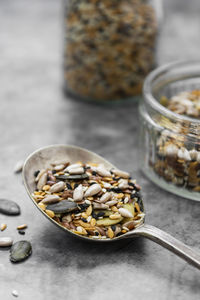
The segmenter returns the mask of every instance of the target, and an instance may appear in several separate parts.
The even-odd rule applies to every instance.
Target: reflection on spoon
[[[75,237],[78,237],[85,240],[85,239],[96,242],[108,242],[135,237],[142,236],[152,240],[173,252],[190,263],[194,266],[200,269],[200,254],[196,252],[184,244],[163,231],[151,225],[144,224],[144,211],[143,202],[141,198],[137,201],[138,205],[138,209],[142,214],[143,218],[138,227],[129,231],[125,231],[119,236],[106,235],[111,238],[102,239],[89,237],[83,234],[77,234],[76,230],[71,230],[63,226],[54,219],[53,220],[54,213],[52,209],[53,204],[57,210],[56,212],[59,213],[59,205],[56,205],[56,199],[51,198],[47,199],[51,204],[46,207],[52,208],[44,212],[41,205],[41,207],[39,207],[33,197],[33,193],[35,190],[36,186],[34,174],[40,178],[36,180],[39,190],[47,181],[45,170],[51,168],[54,161],[57,169],[56,173],[60,178],[59,184],[57,183],[51,186],[50,190],[54,194],[54,198],[57,190],[62,189],[61,185],[66,182],[65,173],[61,172],[59,175],[59,169],[63,170],[62,162],[70,161],[70,166],[65,166],[67,174],[73,179],[77,176],[86,176],[82,166],[74,164],[80,161],[85,164],[89,162],[92,164],[97,164],[101,166],[101,170],[98,172],[104,172],[113,169],[117,170],[112,164],[96,154],[85,149],[74,146],[60,145],[53,145],[38,150],[36,151],[28,157],[24,165],[23,172],[23,176],[26,189],[30,197],[34,203],[46,217],[58,226]],[[92,193],[89,189],[93,191],[100,192],[100,188],[97,186],[90,187],[85,192],[89,198]],[[80,201],[81,187],[79,187],[74,196],[79,204]],[[37,170],[44,173],[40,174],[36,174]],[[71,202],[71,206],[72,208],[75,202]],[[55,160],[61,164],[56,165]],[[120,175],[116,173],[116,177]],[[61,200],[59,204],[65,200]]]

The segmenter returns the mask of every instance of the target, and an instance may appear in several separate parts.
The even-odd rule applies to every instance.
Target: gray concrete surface
[[[9,300],[15,298],[10,294],[14,288],[18,291],[20,300],[45,299],[98,300],[102,299],[151,300],[195,300],[199,299],[200,280],[199,271],[166,250],[148,240],[137,239],[124,244],[102,245],[93,245],[72,239],[42,216],[29,199],[23,186],[21,175],[13,175],[14,164],[39,147],[56,143],[75,144],[92,150],[103,156],[119,167],[129,171],[142,184],[147,214],[146,222],[167,231],[192,247],[200,249],[199,217],[200,213],[200,203],[175,196],[160,189],[147,180],[141,173],[137,164],[138,124],[137,105],[134,103],[111,107],[92,105],[68,99],[62,94],[62,10],[61,1],[50,1],[1,0],[0,7],[0,196],[15,200],[21,205],[22,214],[17,217],[0,216],[0,223],[8,223],[7,231],[0,232],[0,236],[12,236],[15,241],[26,238],[31,241],[33,246],[33,255],[23,263],[14,265],[9,262],[9,251],[0,249],[0,300]],[[200,1],[170,0],[165,3],[165,21],[159,43],[158,60],[159,64],[176,59],[198,57],[200,45],[199,32],[200,24],[199,15]],[[28,226],[25,237],[20,236],[16,231],[16,226],[26,222]]]

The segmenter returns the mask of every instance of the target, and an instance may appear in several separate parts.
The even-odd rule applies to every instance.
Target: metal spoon
[[[103,163],[107,169],[115,167],[109,162],[100,156],[92,152],[85,149],[74,146],[66,145],[52,145],[38,150],[31,154],[26,160],[24,164],[23,171],[23,177],[25,186],[28,194],[33,202],[40,211],[53,223],[72,235],[78,237],[82,239],[87,240],[98,242],[105,242],[116,241],[129,238],[142,236],[147,238],[166,248],[182,258],[194,266],[200,269],[200,253],[196,252],[184,244],[167,233],[153,226],[145,224],[144,223],[139,227],[124,234],[119,236],[112,239],[94,239],[82,236],[76,234],[64,227],[59,224],[51,218],[42,210],[38,206],[34,200],[31,195],[35,189],[34,172],[38,170],[45,169],[51,166],[51,163],[56,160],[57,161],[65,161],[69,160],[71,163],[75,163],[77,161],[81,161],[84,163],[90,162],[97,163]],[[139,204],[143,211],[143,203],[142,200]]]

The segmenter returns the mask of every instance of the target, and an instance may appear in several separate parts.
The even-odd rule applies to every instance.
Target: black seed
[[[56,170],[52,170],[52,174],[55,174],[57,171]]]
[[[23,230],[18,230],[18,233],[22,235],[25,235],[25,231]]]
[[[89,207],[91,205],[84,203],[83,204],[79,204],[79,206],[81,209],[85,209]]]
[[[131,182],[130,182],[127,184],[135,188],[135,184]]]
[[[81,218],[82,221],[86,223],[87,223],[87,219],[83,218]]]
[[[95,236],[99,236],[99,232],[95,232]]]
[[[94,184],[96,184],[96,182],[92,182],[91,181],[90,186]]]
[[[111,188],[111,191],[113,191],[117,193],[122,193],[124,191],[122,189],[115,187],[117,188]]]
[[[96,171],[92,171],[92,175],[96,176],[97,174],[97,172]]]
[[[67,188],[71,190],[72,190],[72,188],[70,184],[68,183],[66,183]]]
[[[78,187],[80,185],[76,183],[75,182],[74,189]]]
[[[105,214],[105,212],[99,212],[97,215],[98,219],[100,217],[103,217]]]
[[[114,232],[116,230],[116,226],[114,225],[111,226],[111,227]]]
[[[92,213],[92,217],[96,219],[98,219],[97,214],[93,212]]]
[[[37,177],[38,173],[39,175],[40,170],[38,170],[34,172],[34,176]]]

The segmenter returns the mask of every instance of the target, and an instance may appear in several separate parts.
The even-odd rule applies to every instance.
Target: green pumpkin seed
[[[11,262],[18,262],[22,261],[26,259],[31,255],[32,251],[32,247],[30,242],[28,241],[20,241],[13,244],[10,250],[10,258]]]
[[[55,204],[53,204],[47,205],[46,210],[50,210],[57,214],[61,213],[65,213],[70,212],[76,209],[77,209],[78,205],[74,202],[72,202],[67,200],[63,200]]]
[[[0,199],[0,213],[8,215],[19,215],[20,213],[20,209],[19,205],[15,202],[11,200],[4,199]]]
[[[97,226],[111,226],[121,222],[123,219],[123,217],[120,217],[122,218],[112,220],[109,218],[105,218],[98,220],[97,221]]]

